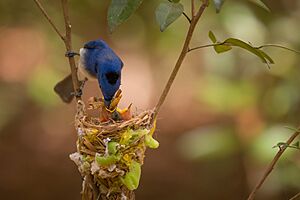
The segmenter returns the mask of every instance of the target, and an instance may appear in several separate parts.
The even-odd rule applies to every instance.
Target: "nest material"
[[[85,105],[82,101],[77,101],[77,111],[75,120],[75,124],[78,135],[77,148],[77,152],[70,155],[71,160],[75,162],[83,178],[82,199],[112,199],[125,200],[134,199],[134,191],[138,186],[141,171],[141,165],[143,164],[146,147],[154,148],[158,148],[158,142],[152,138],[155,127],[150,128],[152,110],[146,111],[131,117],[130,120],[101,122],[99,118],[88,116],[86,112]]]

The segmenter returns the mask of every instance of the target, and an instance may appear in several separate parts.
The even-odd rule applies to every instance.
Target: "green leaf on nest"
[[[128,145],[135,141],[139,139],[143,136],[149,133],[149,130],[145,129],[141,129],[135,130],[129,129],[122,133],[122,134],[121,138],[119,142],[122,145]]]
[[[152,136],[148,134],[148,135],[145,136],[145,142],[146,146],[150,148],[155,149],[159,147],[159,142],[152,137]]]
[[[107,18],[110,31],[111,32],[113,32],[117,26],[118,26],[121,24],[131,16],[140,5],[143,1],[144,0],[112,0],[108,10],[108,14]]]
[[[109,155],[115,155],[117,152],[117,146],[120,145],[116,142],[112,141],[110,143],[109,141],[107,147]]]
[[[182,4],[180,3],[176,3],[168,1],[164,1],[160,3],[155,12],[156,17],[156,21],[157,21],[160,27],[160,31],[162,32],[171,24],[183,14],[184,8]]]
[[[113,164],[114,164],[121,159],[121,156],[119,155],[113,155],[105,156],[101,156],[98,154],[96,154],[95,159],[96,163],[101,166],[107,166]]]
[[[141,166],[139,162],[133,161],[130,166],[129,168],[129,172],[126,173],[124,177],[125,178],[121,178],[122,183],[130,190],[134,190],[138,188],[140,178],[141,174]]]

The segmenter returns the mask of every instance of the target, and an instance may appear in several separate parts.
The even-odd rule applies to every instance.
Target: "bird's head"
[[[115,71],[119,71],[122,69],[123,65],[122,61],[107,44],[102,40],[92,40],[94,41],[87,42],[84,46],[84,47],[80,49],[81,64],[91,73],[97,75],[100,69],[102,70]]]

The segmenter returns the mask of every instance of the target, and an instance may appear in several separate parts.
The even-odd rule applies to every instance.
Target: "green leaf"
[[[229,38],[227,39],[223,42],[218,42],[213,32],[211,31],[209,31],[209,35],[208,33],[210,39],[213,43],[214,44],[209,46],[213,46],[215,51],[218,53],[222,53],[228,51],[232,49],[232,46],[236,46],[244,49],[254,54],[262,60],[262,62],[267,64],[269,68],[269,64],[274,64],[274,62],[272,58],[265,52],[260,49],[265,46],[255,47],[252,46],[252,45],[245,42],[241,40],[234,38]]]
[[[172,23],[181,16],[184,10],[184,8],[182,4],[180,3],[175,3],[167,1],[162,1],[164,2],[160,3],[155,12],[156,18],[156,20],[160,27],[160,31],[162,32]]]
[[[222,7],[224,2],[226,1],[224,0],[213,0],[215,8],[216,8],[216,12],[219,13]]]
[[[112,0],[108,10],[108,14],[107,18],[110,31],[111,32],[113,32],[118,25],[119,25],[129,18],[140,5],[143,1],[144,0]]]
[[[209,37],[214,44],[215,42],[216,44],[217,40],[213,32],[211,31],[209,31]]]
[[[262,61],[263,63],[267,63],[267,65],[270,58],[266,53],[261,53],[261,50],[259,50],[246,43],[245,42],[238,39],[233,38],[229,38],[224,41],[225,44],[230,44],[232,46],[236,46],[244,49],[254,54],[259,57]],[[269,63],[273,63],[273,60],[271,59],[272,62]],[[264,56],[267,55],[267,58]]]
[[[138,188],[140,178],[141,174],[141,166],[138,162],[134,161],[133,161],[130,166],[129,168],[129,172],[126,173],[124,177],[125,178],[121,178],[122,183],[130,190],[134,190]]]
[[[222,53],[228,51],[232,49],[232,47],[228,45],[224,44],[222,44],[214,46],[214,50],[218,53]]]
[[[155,149],[159,147],[159,142],[156,140],[150,135],[146,135],[145,138],[145,145],[150,148]]]
[[[267,5],[262,1],[260,0],[248,0],[251,2],[264,9],[269,12],[271,12]]]
[[[120,145],[116,142],[112,141],[110,142],[108,142],[108,151],[109,155],[115,155],[117,152],[117,146]]]
[[[266,59],[267,59],[269,63],[274,64],[274,62],[272,58],[263,51],[258,49],[257,49],[265,58]]]
[[[103,166],[107,166],[113,164],[114,164],[121,159],[121,155],[113,155],[105,156],[101,156],[98,154],[97,153],[95,157],[95,161],[96,161],[98,165]]]

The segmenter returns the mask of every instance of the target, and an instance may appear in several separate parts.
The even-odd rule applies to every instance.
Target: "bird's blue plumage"
[[[85,43],[84,48],[80,50],[80,67],[84,69],[90,76],[98,79],[98,82],[104,98],[106,106],[109,106],[112,99],[114,95],[119,88],[121,83],[121,72],[123,65],[121,60],[106,43],[102,40],[96,40]]]

